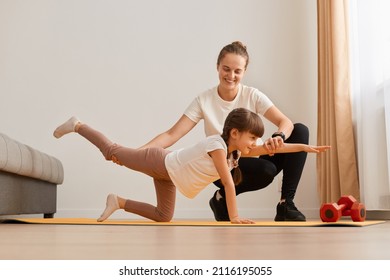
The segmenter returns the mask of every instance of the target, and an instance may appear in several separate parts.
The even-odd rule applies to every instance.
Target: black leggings
[[[307,155],[307,152],[299,152],[295,153],[285,153],[275,154],[274,156],[264,155],[257,158],[240,158],[239,163],[239,167],[242,173],[242,182],[236,186],[236,194],[238,195],[245,192],[258,190],[267,187],[278,173],[283,170],[283,175],[281,199],[293,200],[298,186],[305,163]],[[308,144],[309,140],[309,129],[304,125],[299,123],[294,125],[294,129],[291,135],[286,141],[286,143],[297,143]],[[220,180],[213,183],[220,188],[220,194],[225,198],[225,192],[222,184]]]

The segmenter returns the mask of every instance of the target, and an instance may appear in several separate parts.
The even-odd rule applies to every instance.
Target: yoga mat
[[[192,220],[179,220],[168,222],[157,222],[145,220],[107,220],[103,222],[97,222],[96,219],[82,218],[46,218],[48,219],[40,218],[22,218],[20,219],[9,219],[1,220],[2,223],[12,223],[35,224],[44,224],[67,225],[111,225],[134,226],[195,226],[218,227],[238,227],[242,226],[249,227],[312,227],[335,226],[343,226],[360,227],[374,225],[386,222],[384,221],[374,221],[356,222],[345,220],[329,223],[325,223],[321,221],[293,222],[256,221],[256,224],[233,224],[229,222],[204,221]]]

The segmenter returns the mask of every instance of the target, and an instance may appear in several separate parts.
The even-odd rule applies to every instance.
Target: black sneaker
[[[304,215],[297,209],[293,201],[286,201],[286,202],[278,203],[276,210],[277,213],[274,220],[277,221],[306,221],[306,219]]]
[[[218,201],[216,198],[217,190],[211,199],[210,198],[209,204],[214,214],[216,221],[230,221],[225,198],[220,198]]]

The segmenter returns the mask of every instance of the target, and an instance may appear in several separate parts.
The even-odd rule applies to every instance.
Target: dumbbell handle
[[[340,211],[341,209],[342,216],[350,216],[350,209],[345,209],[347,208],[347,204],[338,204]]]

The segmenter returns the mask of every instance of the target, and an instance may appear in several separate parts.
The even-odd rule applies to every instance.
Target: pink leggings
[[[175,206],[176,188],[170,178],[165,166],[165,157],[170,152],[162,148],[155,148],[137,149],[127,148],[111,142],[111,141],[100,132],[93,129],[86,124],[82,124],[79,128],[77,132],[82,136],[88,140],[98,148],[106,159],[129,168],[133,170],[138,171],[153,177],[157,199],[157,206],[127,199],[124,210],[158,222],[167,222],[171,220],[173,216]]]

